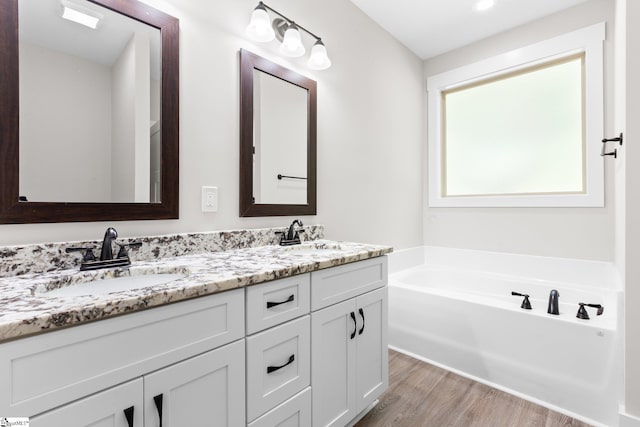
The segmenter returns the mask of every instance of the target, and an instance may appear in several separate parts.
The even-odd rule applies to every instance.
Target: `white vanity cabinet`
[[[313,426],[345,426],[357,419],[380,395],[388,386],[387,313],[387,257],[380,257],[312,273],[312,312],[311,316],[312,352],[312,404]]]
[[[0,344],[0,416],[30,418],[31,427],[71,426],[88,427],[167,427],[200,426],[296,427],[345,426],[355,421],[387,387],[387,258],[382,256],[224,292],[7,342]]]
[[[0,412],[3,416],[30,417],[33,426],[160,426],[154,397],[162,395],[163,426],[202,425],[203,421],[212,420],[210,424],[236,426],[245,424],[244,400],[245,396],[244,290],[239,289],[49,333],[0,344],[0,378],[4,379],[0,392]],[[133,412],[130,423],[125,412]]]

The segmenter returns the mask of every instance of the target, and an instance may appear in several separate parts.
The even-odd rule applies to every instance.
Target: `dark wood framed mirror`
[[[99,15],[115,15],[145,28],[140,32],[157,31],[157,89],[155,95],[157,99],[155,131],[143,114],[147,146],[150,132],[160,133],[155,152],[156,173],[155,196],[150,188],[153,173],[146,164],[146,188],[142,187],[141,193],[147,196],[120,199],[107,197],[94,201],[78,200],[44,194],[38,197],[23,194],[24,183],[19,180],[25,168],[21,168],[21,135],[26,132],[19,126],[33,117],[20,117],[22,83],[20,69],[22,50],[20,33],[22,0],[3,0],[0,4],[0,110],[0,223],[44,223],[94,221],[174,219],[178,218],[179,200],[178,182],[179,178],[179,20],[136,0],[76,0],[85,9],[100,9]],[[94,183],[82,172],[78,171],[57,186],[68,186],[78,183],[78,189],[92,194]],[[68,148],[56,149],[56,154],[73,159],[79,165],[86,161],[78,155],[79,150]],[[45,158],[34,167],[54,164],[48,175],[52,181],[55,177],[55,158]],[[72,129],[79,127],[82,121],[72,116],[66,126]],[[153,74],[154,55],[148,47],[147,61]],[[44,143],[50,145],[54,142],[45,129],[44,137],[38,138]],[[115,160],[111,170],[120,174],[120,165]],[[62,22],[61,13],[50,13],[57,22]],[[59,166],[60,173],[69,174],[67,166]],[[147,88],[147,99],[153,101],[154,94]],[[45,7],[44,2],[32,2],[39,8]],[[34,181],[44,183],[48,180],[46,176]],[[143,162],[154,162],[153,147],[151,157]],[[62,10],[63,1],[55,5]],[[101,135],[100,131],[94,129],[94,135]],[[147,40],[147,46],[152,46],[153,42]],[[46,128],[37,121],[33,124]],[[103,51],[100,47],[93,51]],[[85,105],[93,105],[92,100]],[[106,28],[111,24],[102,24]],[[61,84],[55,80],[52,84]]]
[[[315,81],[245,50],[240,51],[240,217],[315,215],[317,207],[316,196],[316,176],[317,86]]]

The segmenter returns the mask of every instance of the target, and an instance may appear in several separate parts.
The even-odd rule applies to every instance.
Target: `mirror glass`
[[[85,0],[19,0],[19,104],[20,110],[19,195],[29,202],[119,202],[156,203],[161,201],[160,156],[161,151],[160,108],[161,75],[160,30]],[[96,29],[63,17],[68,13],[99,19]]]
[[[255,204],[305,204],[307,200],[307,105],[308,91],[300,87],[256,69],[254,69],[253,77],[254,119],[254,159],[253,192]]]
[[[50,223],[59,222],[175,219],[179,217],[179,20],[138,0],[1,0],[0,9],[0,223]]]
[[[241,106],[240,117],[241,126],[240,139],[240,216],[305,215],[315,215],[316,208],[316,82],[295,72],[245,50],[240,50],[240,65]]]

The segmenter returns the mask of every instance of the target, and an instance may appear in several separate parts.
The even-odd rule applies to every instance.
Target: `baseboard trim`
[[[627,413],[624,405],[620,405],[619,410],[619,427],[640,427],[640,417],[635,416]]]

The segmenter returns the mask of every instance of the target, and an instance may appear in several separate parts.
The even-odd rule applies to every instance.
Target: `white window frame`
[[[603,42],[605,38],[605,23],[602,22],[531,45],[427,78],[428,104],[428,200],[430,207],[604,207],[604,163],[600,153],[604,129],[604,73]],[[585,67],[584,71],[585,85],[585,127],[585,192],[572,194],[539,194],[459,196],[443,197],[442,192],[443,185],[442,148],[442,92],[461,86],[570,56],[581,52],[585,53]]]

